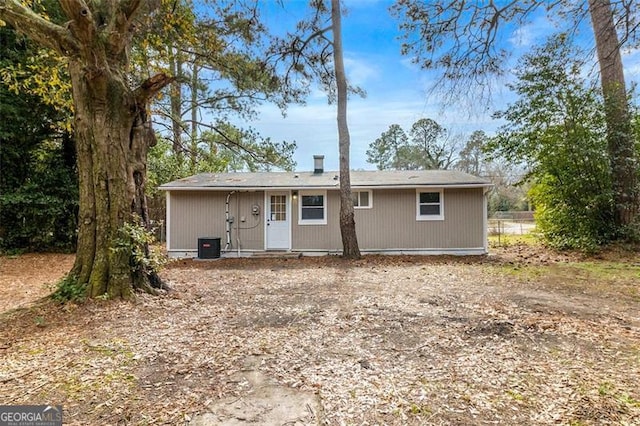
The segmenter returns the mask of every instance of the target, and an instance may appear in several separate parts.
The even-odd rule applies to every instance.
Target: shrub
[[[86,287],[80,284],[75,276],[70,274],[58,282],[56,291],[52,295],[53,299],[61,303],[72,301],[80,301],[84,300],[86,292],[85,293]]]

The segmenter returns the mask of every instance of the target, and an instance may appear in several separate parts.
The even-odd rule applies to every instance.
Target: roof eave
[[[212,191],[249,191],[278,190],[293,190],[316,189],[328,190],[335,189],[339,189],[339,184],[334,185],[309,185],[287,186],[253,186],[249,187],[235,186],[234,187],[224,186],[160,186],[159,189],[165,191],[201,191],[205,190]],[[399,184],[391,185],[383,184],[379,185],[371,184],[352,184],[351,188],[368,189],[399,189],[422,188],[450,188],[454,189],[461,188],[486,188],[494,186],[490,183],[442,183],[440,184]]]

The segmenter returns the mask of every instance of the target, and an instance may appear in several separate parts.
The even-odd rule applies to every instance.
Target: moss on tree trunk
[[[144,104],[140,103],[121,75],[102,68],[98,69],[85,66],[81,63],[72,61],[69,66],[74,89],[75,125],[80,189],[79,230],[76,262],[72,271],[81,285],[86,285],[87,296],[91,298],[106,294],[112,298],[132,298],[136,289],[152,291],[151,283],[160,282],[153,271],[145,271],[132,268],[131,254],[115,248],[123,226],[138,216],[145,225],[148,219],[145,195],[146,173],[146,156],[148,148],[155,141]]]
[[[139,217],[144,226],[148,219],[144,189],[146,182],[146,157],[148,149],[155,141],[146,109],[149,99],[173,80],[162,74],[151,77],[134,89],[128,86],[126,75],[129,63],[129,53],[135,18],[142,6],[148,14],[160,4],[136,1],[119,1],[90,3],[72,0],[60,0],[60,6],[66,18],[63,25],[56,24],[46,17],[40,15],[18,0],[0,0],[0,18],[41,45],[52,49],[68,59],[73,91],[74,119],[79,177],[79,229],[76,261],[71,274],[82,285],[86,285],[87,297],[94,297],[106,294],[112,297],[131,298],[137,288],[153,292],[151,284],[159,284],[160,280],[153,271],[133,267],[132,254],[124,250],[116,250],[119,235],[124,224]]]

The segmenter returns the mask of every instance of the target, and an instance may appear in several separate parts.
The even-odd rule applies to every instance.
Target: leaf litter
[[[66,424],[140,425],[155,424],[187,424],[216,406],[216,401],[237,401],[255,392],[250,382],[241,378],[248,358],[260,360],[253,368],[279,386],[316,394],[320,407],[312,423],[332,425],[522,424],[640,424],[640,324],[638,298],[609,287],[604,295],[599,287],[578,293],[544,275],[504,273],[508,268],[560,264],[568,259],[528,254],[515,250],[492,256],[476,258],[373,256],[349,262],[333,257],[290,259],[225,259],[213,262],[175,261],[162,274],[175,290],[158,297],[139,295],[136,302],[99,301],[63,306],[42,299],[28,304],[16,289],[43,281],[43,276],[30,274],[30,262],[43,262],[36,256],[21,260],[18,270],[7,274],[7,259],[3,259],[0,301],[5,310],[0,317],[0,400],[5,404],[63,404]],[[639,284],[625,281],[627,288]]]

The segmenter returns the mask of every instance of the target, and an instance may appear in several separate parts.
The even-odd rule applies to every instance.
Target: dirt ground
[[[0,387],[1,404],[63,404],[66,424],[84,425],[269,424],[266,412],[233,411],[237,406],[258,407],[247,403],[249,396],[259,394],[256,379],[290,393],[292,400],[299,394],[312,395],[317,404],[304,403],[309,414],[294,424],[359,425],[565,424],[569,425],[640,424],[640,258],[634,254],[587,259],[523,246],[496,248],[489,257],[446,257],[372,256],[350,263],[334,257],[290,259],[227,259],[215,261],[180,261],[172,263],[162,274],[174,290],[159,297],[140,295],[136,302],[96,301],[79,305],[60,305],[38,298],[47,294],[52,283],[72,266],[72,255],[28,255],[0,259]]]
[[[54,290],[56,282],[71,269],[74,259],[74,255],[64,254],[31,254],[12,256],[0,256],[0,313],[12,309],[28,306],[38,299],[46,296]]]

